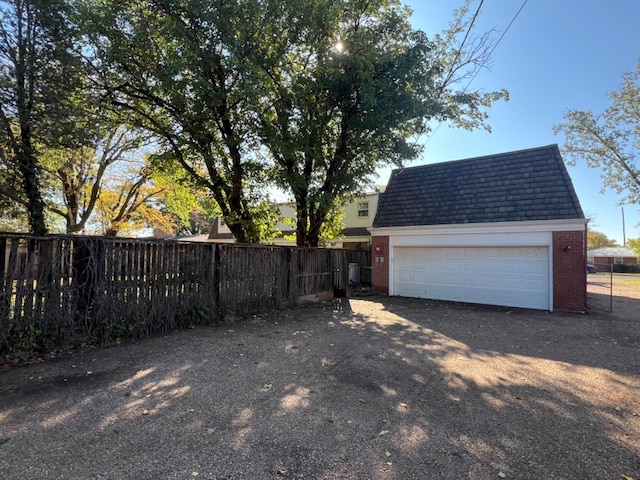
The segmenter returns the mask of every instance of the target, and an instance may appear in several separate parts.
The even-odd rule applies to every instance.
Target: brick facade
[[[553,232],[552,254],[553,258],[553,287],[554,309],[559,310],[567,310],[582,311],[586,309],[587,303],[586,280],[586,229],[582,231]]]
[[[594,256],[594,264],[605,264],[614,265],[616,257],[604,257]],[[622,264],[630,264],[634,265],[638,264],[638,257],[622,257]]]
[[[389,293],[389,236],[377,236],[372,238],[371,252],[372,272],[372,286],[373,290],[386,294]]]

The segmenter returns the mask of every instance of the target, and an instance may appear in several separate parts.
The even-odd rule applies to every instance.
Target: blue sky
[[[430,137],[424,136],[421,140],[426,145],[423,157],[408,166],[460,159],[557,143],[562,149],[563,137],[554,135],[552,126],[563,122],[563,115],[572,108],[600,112],[607,107],[606,93],[619,88],[623,72],[633,70],[640,55],[640,0],[529,0],[492,55],[489,67],[478,74],[469,88],[491,91],[506,88],[510,94],[510,101],[496,103],[488,112],[492,134],[479,130],[471,132],[453,129],[444,124]],[[593,218],[589,227],[601,232],[623,244],[622,219],[619,197],[613,193],[600,194],[602,183],[599,170],[590,169],[583,162],[567,168],[586,216]],[[406,2],[414,11],[411,24],[430,35],[444,30],[452,17],[452,10],[463,3],[438,0],[411,0]],[[506,29],[524,0],[485,0],[478,21],[478,33],[494,28],[499,34]],[[640,206],[625,206],[626,238],[640,238]],[[379,184],[386,184],[391,169],[379,170]],[[472,11],[480,4],[478,0],[472,4]]]

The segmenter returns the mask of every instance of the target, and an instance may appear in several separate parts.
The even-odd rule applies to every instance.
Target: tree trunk
[[[298,192],[295,194],[296,202],[296,245],[305,247],[308,246],[307,241],[307,229],[309,216],[306,192]]]
[[[28,202],[27,209],[29,222],[31,230],[34,235],[45,235],[48,233],[46,225],[44,212],[45,206],[41,195],[38,175],[37,170],[37,161],[30,151],[31,149],[29,145],[24,145],[25,139],[22,139],[23,144],[21,150],[16,157],[19,169],[22,176],[23,186]]]
[[[45,206],[41,195],[38,168],[38,162],[32,145],[31,116],[33,112],[33,102],[36,74],[34,53],[29,51],[29,45],[35,41],[34,34],[35,21],[33,11],[30,11],[31,5],[24,3],[15,4],[17,23],[15,41],[18,55],[14,64],[15,68],[15,80],[16,106],[20,132],[19,139],[14,139],[13,148],[18,168],[22,176],[23,187],[28,201],[27,209],[30,227],[34,235],[45,235],[47,231],[44,212]]]
[[[327,213],[325,209],[319,206],[315,213],[310,216],[309,228],[307,234],[307,242],[309,247],[318,247],[321,233],[321,229],[323,225],[326,220]]]

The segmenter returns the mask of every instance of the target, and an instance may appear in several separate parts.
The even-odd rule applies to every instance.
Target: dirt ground
[[[21,367],[6,367],[0,370],[0,478],[13,479],[381,479],[605,479],[640,478],[640,289],[632,289],[619,300],[629,306],[609,313],[594,308],[587,314],[553,313],[376,296],[363,299],[339,300],[321,306],[262,315],[218,327],[199,328]]]

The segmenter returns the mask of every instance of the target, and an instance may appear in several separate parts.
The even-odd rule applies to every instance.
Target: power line
[[[524,0],[522,4],[508,25],[492,48],[489,52],[487,56],[482,63],[480,67],[476,71],[465,88],[464,90],[465,92],[472,82],[476,77],[478,73],[484,66],[506,34],[521,12],[529,0]]]
[[[503,39],[529,0],[524,0],[520,7],[511,20],[508,25],[492,48],[484,59],[480,66],[473,75],[463,90],[463,93],[466,92],[469,87],[480,71],[486,64],[497,47]],[[426,146],[444,122],[440,121],[437,126],[431,134],[427,139],[424,145]],[[482,0],[474,16],[472,24],[476,17],[478,15],[479,9],[482,5]],[[457,54],[459,56],[460,52],[459,50]],[[467,37],[465,34],[465,39]]]

